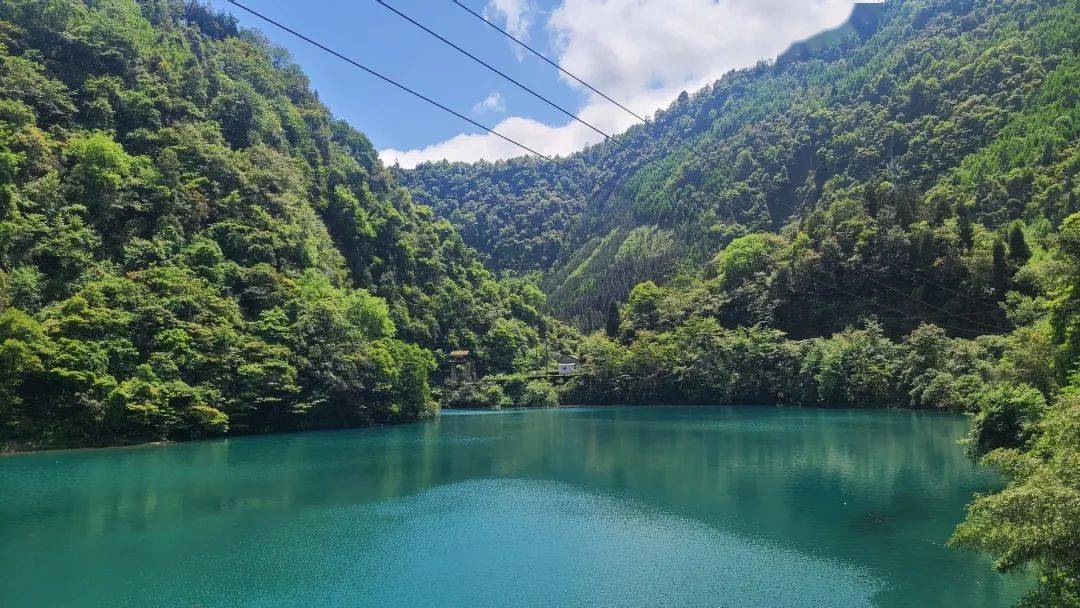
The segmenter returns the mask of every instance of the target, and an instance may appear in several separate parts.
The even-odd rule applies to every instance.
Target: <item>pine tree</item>
[[[951,216],[952,211],[947,199],[942,196],[937,199],[934,205],[933,216],[932,220],[935,226],[939,226],[947,219]]]
[[[1011,223],[1008,235],[1009,249],[1009,257],[1020,265],[1024,265],[1031,256],[1031,252],[1026,240],[1023,228],[1023,223],[1018,220]]]
[[[606,323],[606,334],[611,338],[616,338],[619,334],[621,322],[617,303],[613,301],[609,307]]]
[[[917,260],[920,265],[928,266],[932,265],[936,256],[933,237],[932,233],[928,231],[924,231],[919,240],[917,250]]]
[[[974,240],[974,234],[970,210],[967,205],[962,202],[958,202],[955,207],[955,211],[957,219],[957,230],[960,239],[965,248],[970,248]]]
[[[1000,238],[994,242],[992,251],[993,261],[993,282],[994,288],[998,295],[1002,297],[1007,289],[1009,277],[1008,264],[1007,265],[1005,244]]]

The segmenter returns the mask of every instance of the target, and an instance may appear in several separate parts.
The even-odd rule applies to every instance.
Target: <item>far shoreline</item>
[[[17,442],[0,444],[0,461],[8,458],[56,453],[93,452],[112,450],[140,449],[244,438],[253,438],[304,433],[327,432],[341,432],[387,428],[432,421],[444,413],[454,416],[461,416],[506,413],[524,413],[557,410],[601,410],[623,408],[766,408],[838,411],[878,411],[889,410],[898,412],[921,413],[950,416],[964,416],[964,413],[925,408],[867,407],[832,407],[821,405],[762,404],[747,404],[625,403],[605,404],[576,404],[542,408],[519,407],[501,408],[478,407],[474,408],[442,408],[437,415],[414,420],[349,427],[300,429],[274,432],[225,435],[187,440],[162,440],[124,444],[92,446],[12,448]]]

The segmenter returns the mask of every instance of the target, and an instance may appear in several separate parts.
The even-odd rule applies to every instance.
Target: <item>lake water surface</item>
[[[109,450],[44,453],[0,458],[0,607],[28,607],[447,607],[1002,607],[1011,605],[1029,585],[1027,578],[994,575],[985,558],[944,546],[972,493],[996,487],[995,476],[972,466],[955,443],[966,430],[966,419],[929,413],[771,408],[612,408],[443,415],[438,421],[383,429],[294,434]]]

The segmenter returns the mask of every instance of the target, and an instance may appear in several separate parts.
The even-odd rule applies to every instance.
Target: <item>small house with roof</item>
[[[557,373],[561,376],[568,376],[575,375],[581,362],[577,357],[571,355],[567,355],[558,360],[557,365]]]
[[[465,384],[475,382],[477,378],[475,370],[475,365],[469,350],[456,350],[449,353],[450,361],[450,382],[453,384]]]

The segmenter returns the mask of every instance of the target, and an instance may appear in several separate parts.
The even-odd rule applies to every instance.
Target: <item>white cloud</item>
[[[550,16],[548,25],[559,51],[559,62],[564,68],[617,99],[648,90],[672,89],[707,78],[711,80],[730,69],[751,65],[764,58],[774,57],[791,43],[838,24],[851,13],[851,0],[577,0],[565,0]]]
[[[471,109],[474,114],[481,114],[489,112],[498,113],[505,111],[506,107],[504,100],[499,92],[492,92],[482,100],[476,103]]]
[[[529,153],[513,144],[493,135],[483,133],[479,134],[460,134],[446,141],[421,149],[406,151],[387,149],[379,152],[384,163],[391,165],[396,162],[406,168],[411,168],[422,162],[442,159],[457,161],[495,160],[525,155]],[[492,128],[497,131],[532,148],[536,151],[549,156],[565,153],[579,148],[582,141],[594,141],[599,137],[577,122],[564,126],[549,126],[529,118],[513,117],[502,121]]]
[[[791,43],[841,23],[851,11],[852,0],[597,0],[565,0],[548,16],[547,28],[561,66],[641,115],[666,106],[683,90],[693,92],[731,69],[752,65],[762,59],[775,57]],[[384,150],[380,154],[387,163],[397,159],[405,168],[427,160],[445,159],[466,161],[502,159],[526,153],[491,134],[461,135],[423,149],[407,151]],[[602,138],[576,121],[552,126],[518,117],[503,120],[495,129],[545,153],[566,155]],[[634,124],[636,120],[597,96],[591,94],[577,114],[608,133],[616,133]],[[491,6],[513,7],[525,5],[524,0],[492,0]],[[571,86],[581,87],[567,78]]]
[[[516,38],[527,43],[529,39],[533,7],[528,0],[490,0],[484,10],[484,17],[493,21],[501,21],[505,30]],[[525,50],[514,42],[507,40],[512,46],[515,54],[520,61],[525,55]]]

